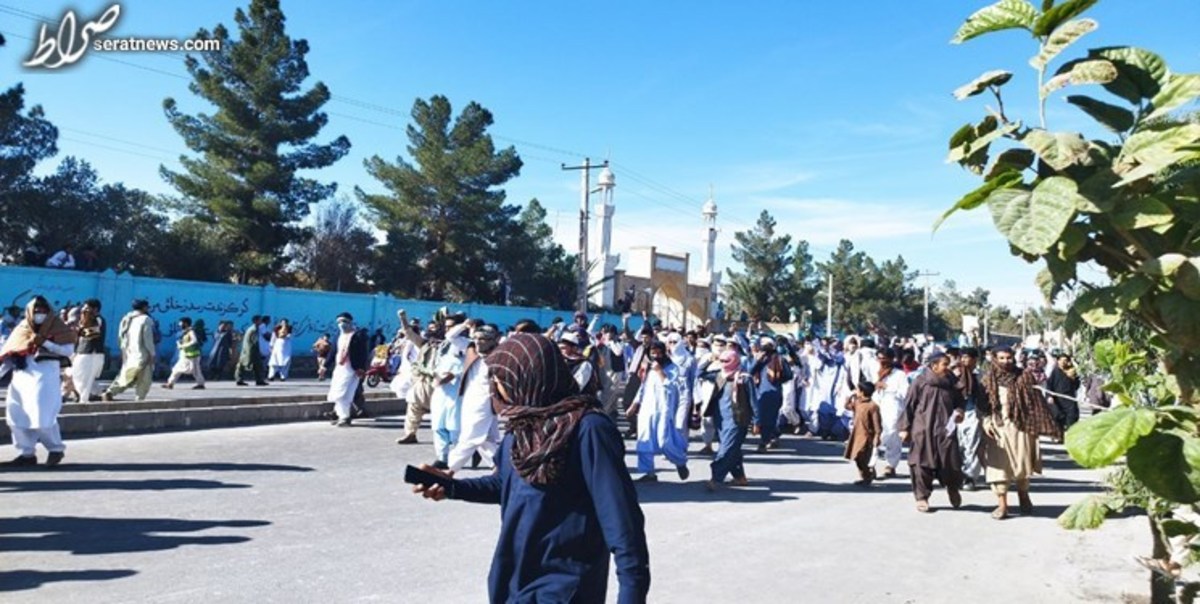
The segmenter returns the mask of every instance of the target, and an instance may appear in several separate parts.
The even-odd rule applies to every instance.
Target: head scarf
[[[556,345],[543,335],[517,333],[510,337],[486,357],[492,379],[491,389],[494,400],[503,400],[507,406],[500,412],[507,420],[507,431],[513,435],[512,462],[519,475],[533,485],[547,485],[557,482],[565,464],[571,437],[585,414],[599,411],[599,401],[592,396],[580,395],[577,383]],[[502,384],[507,396],[501,397],[495,382]]]
[[[43,341],[49,341],[60,344],[73,344],[78,340],[75,331],[65,324],[50,306],[49,302],[43,297],[39,295],[30,299],[25,308],[24,319],[18,322],[0,350],[0,358],[12,355],[21,356],[26,354],[29,349]],[[45,321],[40,326],[34,323],[34,308],[38,306],[44,306],[47,310]]]
[[[1030,372],[1023,372],[1014,366],[1003,368],[997,363],[992,363],[983,381],[987,396],[987,406],[980,409],[983,415],[991,415],[996,423],[1002,425],[1004,420],[1000,398],[1000,387],[1006,388],[1008,393],[1009,416],[1019,431],[1058,438],[1061,434],[1057,424],[1052,417],[1042,396],[1035,388],[1034,378]]]
[[[719,359],[722,365],[723,370],[726,377],[730,377],[737,372],[741,365],[740,355],[734,350],[726,350],[721,355]]]

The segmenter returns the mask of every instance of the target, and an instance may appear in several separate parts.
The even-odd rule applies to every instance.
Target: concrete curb
[[[307,397],[321,400],[298,401],[292,396],[287,402],[252,399],[230,399],[235,403],[213,406],[210,401],[170,401],[170,403],[210,403],[202,407],[182,405],[146,408],[147,403],[160,405],[163,401],[136,403],[115,403],[119,405],[142,405],[140,409],[65,413],[58,417],[63,436],[74,439],[138,433],[195,430],[201,429],[317,420],[332,409],[332,404],[324,401],[324,397]],[[406,403],[400,399],[368,396],[364,407],[371,416],[404,414],[406,410]],[[9,440],[11,435],[7,424],[0,424],[0,439]]]

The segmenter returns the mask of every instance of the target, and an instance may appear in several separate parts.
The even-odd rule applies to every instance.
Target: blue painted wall
[[[570,323],[572,312],[544,309],[397,299],[387,294],[353,294],[280,288],[273,285],[253,286],[149,278],[111,272],[95,273],[30,267],[0,266],[0,304],[24,307],[32,295],[41,294],[49,300],[56,310],[68,305],[76,305],[89,298],[98,298],[102,304],[102,315],[110,324],[106,343],[111,351],[117,351],[116,325],[135,299],[144,298],[150,302],[152,315],[159,323],[163,337],[159,350],[160,358],[171,359],[175,352],[175,337],[179,318],[203,319],[211,335],[220,320],[231,320],[239,331],[244,330],[253,315],[269,315],[274,323],[286,317],[294,326],[293,352],[298,356],[310,354],[310,347],[322,332],[335,332],[335,316],[341,312],[351,312],[359,326],[373,330],[382,327],[389,341],[399,326],[396,311],[405,308],[410,318],[429,321],[439,307],[448,306],[452,312],[460,311],[506,328],[525,318],[532,319],[546,328],[557,316]],[[620,324],[620,316],[607,314],[600,321]],[[640,327],[641,317],[631,319],[631,329]]]

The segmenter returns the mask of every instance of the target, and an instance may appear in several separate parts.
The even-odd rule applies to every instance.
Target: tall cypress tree
[[[214,230],[213,235],[228,247],[229,272],[238,283],[265,280],[288,261],[282,252],[287,244],[301,239],[303,231],[295,224],[309,213],[310,205],[332,196],[337,186],[297,176],[298,171],[328,167],[346,154],[351,144],[344,135],[325,145],[311,143],[327,123],[327,115],[319,110],[331,98],[328,88],[320,81],[304,92],[300,89],[310,74],[304,56],[310,51],[307,41],[290,39],[285,30],[285,17],[277,0],[252,0],[247,14],[239,8],[234,15],[239,39],[233,39],[222,24],[211,32],[201,29],[197,37],[221,40],[221,50],[186,58],[186,66],[193,79],[188,89],[217,108],[215,113],[183,114],[172,97],[164,100],[165,115],[190,149],[202,158],[181,157],[183,173],[160,168],[161,175],[183,195],[189,211]]]

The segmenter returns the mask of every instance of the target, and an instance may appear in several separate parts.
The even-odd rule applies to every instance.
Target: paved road
[[[147,397],[146,401],[176,400],[183,399],[252,398],[265,396],[324,395],[328,393],[329,381],[318,382],[315,378],[301,379],[291,379],[284,382],[270,382],[264,386],[255,386],[252,381],[248,386],[238,387],[232,380],[208,381],[204,390],[193,390],[194,383],[188,377],[175,384],[175,388],[168,390],[162,387],[163,380],[156,381]],[[375,393],[391,395],[386,383],[382,383],[377,387],[364,389],[368,394]],[[133,401],[135,397],[132,389],[117,395],[117,401]],[[107,388],[109,381],[102,381],[102,386]]]
[[[413,496],[400,481],[402,466],[430,458],[430,446],[394,446],[401,420],[384,417],[339,430],[321,422],[83,440],[69,443],[67,463],[56,471],[0,472],[0,601],[17,603],[240,602],[486,602],[485,582],[499,519],[498,508],[455,502],[431,503]],[[661,484],[638,486],[646,517],[652,564],[651,602],[733,602],[1008,603],[1119,602],[1144,593],[1144,575],[1130,560],[1146,550],[1144,518],[1115,519],[1096,532],[1070,533],[1058,529],[1053,519],[1064,507],[1094,488],[1095,474],[1072,467],[1059,450],[1048,452],[1048,475],[1035,483],[1036,516],[999,522],[990,519],[991,495],[967,492],[965,510],[948,511],[943,493],[935,494],[933,515],[916,514],[906,480],[884,482],[866,491],[849,484],[854,475],[835,444],[787,437],[783,451],[750,457],[751,488],[708,494],[702,486],[707,461],[693,457],[693,481],[682,485],[666,471]]]

